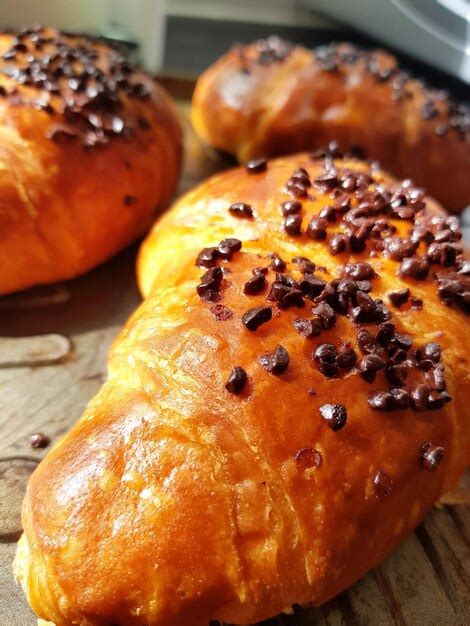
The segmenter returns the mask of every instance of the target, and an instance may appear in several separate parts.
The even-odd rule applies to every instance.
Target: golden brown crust
[[[109,360],[109,378],[80,421],[39,466],[31,478],[23,510],[24,533],[17,556],[16,571],[37,614],[59,625],[97,626],[116,622],[123,625],[203,626],[211,619],[244,624],[267,618],[296,603],[323,603],[373,567],[405,537],[466,466],[470,452],[468,356],[470,345],[458,286],[467,280],[461,259],[446,268],[434,263],[425,281],[396,276],[400,262],[381,254],[382,245],[395,256],[396,250],[387,240],[367,238],[365,251],[332,255],[329,251],[333,233],[363,227],[369,218],[338,209],[336,221],[328,223],[326,240],[311,239],[305,232],[307,219],[327,205],[344,205],[343,195],[331,188],[334,171],[339,187],[349,174],[361,189],[351,193],[352,210],[362,203],[379,207],[381,194],[386,201],[373,224],[384,218],[405,239],[414,222],[415,235],[430,240],[425,225],[456,251],[459,245],[455,218],[447,218],[435,202],[426,201],[411,187],[389,196],[398,184],[378,170],[370,178],[359,175],[370,170],[363,162],[327,158],[313,161],[304,154],[269,162],[266,170],[251,174],[241,168],[214,177],[182,198],[157,224],[142,248],[138,273],[145,300],[114,343]],[[445,378],[448,392],[436,381],[433,399],[453,397],[434,411],[414,393],[411,408],[386,411],[372,409],[367,394],[393,386],[381,370],[370,383],[352,366],[340,370],[336,378],[326,378],[312,354],[322,342],[338,348],[347,340],[362,360],[357,331],[366,328],[374,337],[383,326],[363,319],[350,308],[342,313],[334,296],[336,322],[312,339],[302,337],[293,326],[295,318],[321,318],[311,311],[316,304],[305,295],[301,309],[266,299],[277,274],[269,268],[264,289],[253,296],[243,292],[254,268],[268,266],[275,251],[288,263],[283,275],[301,279],[300,265],[290,259],[303,255],[316,263],[315,276],[333,285],[345,263],[368,262],[379,275],[371,278],[373,300],[384,298],[396,332],[413,340],[404,367],[409,372],[404,386],[410,391],[439,371]],[[283,229],[280,205],[293,198],[284,187],[296,168],[305,168],[310,183],[301,199],[302,235],[289,237]],[[219,255],[239,246],[233,243],[220,247],[214,267],[229,270],[218,286],[200,279],[205,270],[194,263],[202,248],[236,236],[243,244],[226,262]],[[258,358],[279,344],[285,348],[291,358],[285,373],[269,373]],[[250,332],[241,321],[248,308],[272,306],[273,319]],[[347,409],[347,422],[341,430],[332,430],[319,409],[329,402]],[[224,388],[235,365],[244,369],[248,380],[238,395]],[[254,218],[237,217],[227,209],[236,201],[253,205]],[[391,307],[387,293],[407,287],[412,291],[408,302]],[[440,363],[416,353],[428,342],[441,344]],[[450,286],[438,297],[438,284],[432,273],[454,275],[454,297]],[[398,361],[398,352],[386,341],[373,349]],[[426,443],[445,449],[444,457],[422,455]],[[417,254],[432,257],[432,247],[421,241]],[[326,169],[330,176],[329,191],[324,191]]]
[[[260,156],[268,157],[323,147],[336,140],[344,151],[357,146],[369,157],[380,161],[381,165],[399,177],[411,177],[417,185],[424,187],[451,211],[460,211],[470,202],[470,138],[468,109],[451,103],[445,93],[426,89],[420,81],[411,79],[397,67],[395,57],[383,51],[364,52],[349,44],[325,46],[312,52],[299,46],[292,47],[274,38],[251,45],[234,47],[200,76],[193,98],[192,117],[194,128],[204,142],[217,149],[234,155],[241,163]]]
[[[68,36],[51,29],[33,29],[14,35],[0,34],[1,73],[0,77],[0,294],[68,278],[82,273],[116,253],[147,230],[155,214],[168,202],[177,182],[181,157],[181,134],[173,106],[164,90],[146,75],[132,67],[119,52],[103,44],[81,36]]]

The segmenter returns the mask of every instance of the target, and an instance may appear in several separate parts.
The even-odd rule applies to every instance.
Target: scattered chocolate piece
[[[51,440],[49,436],[41,432],[31,435],[29,440],[30,446],[34,449],[42,449],[48,446]]]
[[[329,222],[335,222],[336,218],[336,208],[330,205],[328,205],[323,207],[319,213],[319,217],[325,219]]]
[[[376,275],[374,270],[372,266],[365,262],[360,262],[358,263],[348,263],[343,266],[343,274],[355,280],[368,280],[374,278]]]
[[[260,271],[254,271],[254,276],[246,282],[244,286],[243,291],[246,295],[253,295],[257,294],[261,292],[265,289],[267,282],[264,274]]]
[[[389,497],[391,493],[393,488],[393,481],[391,477],[387,473],[380,469],[375,475],[373,479],[373,483],[376,494],[376,496],[380,498],[384,498]]]
[[[247,162],[245,165],[246,170],[250,173],[260,173],[266,171],[267,167],[267,162],[265,158],[256,158],[258,159],[253,159]]]
[[[233,215],[240,218],[249,218],[249,219],[254,217],[254,210],[252,206],[242,202],[238,202],[240,203],[235,203],[230,206],[228,210]]]
[[[308,237],[318,241],[326,239],[326,232],[328,224],[325,218],[313,216],[308,224],[306,233]]]
[[[346,234],[342,233],[337,233],[333,235],[328,244],[329,250],[332,255],[336,255],[344,252],[348,250],[350,246],[350,236]]]
[[[440,361],[441,355],[441,348],[439,344],[435,343],[427,343],[422,346],[416,351],[416,357],[418,361],[425,360],[430,360],[436,363]]]
[[[197,285],[196,290],[201,299],[214,302],[220,299],[220,288],[223,277],[223,273],[220,267],[213,267],[206,272],[201,278],[201,283]]]
[[[302,448],[297,451],[294,456],[296,462],[301,466],[305,468],[317,468],[321,466],[322,462],[322,455],[318,450],[310,448]]]
[[[240,394],[243,390],[247,382],[247,376],[246,372],[243,368],[239,366],[235,366],[232,370],[226,383],[225,387],[230,393],[235,394]]]
[[[287,351],[283,346],[279,344],[272,353],[267,353],[259,356],[258,360],[261,366],[268,372],[275,375],[282,374],[287,369],[289,362],[289,355]]]
[[[390,392],[386,391],[377,391],[368,393],[367,401],[370,407],[376,410],[390,411],[396,408],[395,403],[395,398]]]
[[[410,288],[405,288],[403,289],[394,291],[388,293],[388,297],[392,305],[398,308],[407,302],[410,296]]]
[[[395,404],[395,409],[403,410],[409,408],[410,404],[410,397],[408,391],[404,389],[400,388],[391,388],[390,392],[394,398]]]
[[[272,260],[270,266],[277,271],[282,272],[286,269],[286,262],[280,258],[278,254],[274,252],[271,256]]]
[[[312,312],[320,318],[322,322],[325,329],[331,328],[336,322],[336,315],[332,307],[326,302],[321,302],[320,304],[312,309]]]
[[[255,331],[263,324],[271,320],[272,316],[272,311],[271,307],[268,306],[264,307],[255,307],[250,309],[244,313],[242,317],[242,321],[246,328],[251,331]]]
[[[219,253],[217,247],[208,247],[201,250],[197,257],[196,262],[196,266],[201,267],[210,268],[214,266],[219,258]]]
[[[336,362],[337,351],[334,345],[325,343],[319,345],[315,350],[313,354],[314,359],[317,363],[319,370],[325,377],[330,378],[338,376],[339,372],[339,368]]]
[[[412,390],[411,395],[411,404],[413,409],[420,412],[425,410],[427,407],[428,400],[431,390],[429,386],[424,384],[420,384]]]
[[[436,278],[438,285],[438,294],[442,301],[449,306],[454,305],[461,309],[466,314],[470,314],[470,277],[462,273],[454,272],[448,272],[450,273],[438,275]]]
[[[349,342],[348,342],[339,350],[335,360],[336,364],[339,368],[348,370],[352,368],[355,364],[357,360],[357,356],[356,353]]]
[[[287,201],[282,203],[281,206],[281,211],[283,216],[287,216],[296,214],[297,213],[302,209],[302,205],[300,201],[290,200],[292,201]]]
[[[422,467],[428,471],[435,471],[442,460],[444,456],[445,452],[444,448],[440,446],[435,446],[430,442],[423,445],[421,449],[421,461]]]
[[[306,257],[299,256],[292,259],[292,263],[297,264],[299,271],[303,274],[313,274],[316,268],[315,264]]]
[[[296,331],[302,336],[306,338],[312,338],[318,336],[323,331],[324,327],[323,323],[320,319],[316,318],[317,319],[297,319],[293,321],[293,325]]]
[[[284,222],[284,229],[286,233],[292,236],[299,236],[301,233],[302,217],[298,215],[288,215]]]
[[[329,426],[333,431],[337,431],[341,429],[345,426],[347,419],[347,411],[345,406],[340,404],[324,404],[319,409],[320,413]]]
[[[234,253],[239,252],[242,246],[242,242],[235,238],[228,238],[221,241],[218,245],[217,250],[220,257],[226,260],[231,260]]]
[[[425,258],[411,257],[413,258],[406,258],[401,262],[400,267],[398,271],[398,275],[402,277],[409,277],[419,281],[425,280],[428,274],[429,270],[429,265]]]
[[[233,317],[233,312],[227,307],[221,304],[217,304],[210,307],[210,311],[213,315],[217,321],[226,321]]]
[[[364,379],[369,382],[373,382],[375,378],[377,372],[385,366],[386,361],[377,354],[372,353],[364,356],[360,359],[356,365],[356,368]]]

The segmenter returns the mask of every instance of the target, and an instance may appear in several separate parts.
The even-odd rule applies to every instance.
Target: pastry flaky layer
[[[179,173],[181,156],[181,134],[175,111],[167,93],[148,76],[134,68],[118,50],[83,36],[66,35],[53,29],[37,28],[14,34],[0,33],[0,294],[76,276],[103,261],[141,235],[149,228],[157,211],[165,206],[174,190]]]
[[[158,222],[141,249],[137,274],[145,299],[114,343],[109,358],[109,378],[70,433],[50,452],[31,477],[23,509],[24,534],[19,547],[15,570],[37,615],[60,626],[134,625],[201,626],[214,619],[243,625],[272,616],[296,603],[322,603],[344,589],[387,555],[413,529],[444,490],[454,482],[467,464],[470,449],[469,404],[468,264],[462,257],[457,223],[408,181],[401,184],[363,162],[343,159],[332,148],[324,155],[299,155],[221,173],[186,195]]]
[[[426,88],[421,81],[413,79],[397,66],[396,58],[381,50],[364,51],[350,44],[334,44],[310,50],[272,38],[249,45],[236,45],[199,77],[193,99],[192,122],[199,136],[210,146],[236,156],[240,162],[259,156],[269,157],[323,147],[330,141],[337,140],[343,149],[359,148],[370,158],[378,159],[383,166],[399,177],[412,177],[416,183],[423,186],[452,212],[462,210],[470,201],[470,112],[466,106],[453,103],[445,92]]]

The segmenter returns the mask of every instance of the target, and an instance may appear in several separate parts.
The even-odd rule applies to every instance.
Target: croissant
[[[377,564],[414,528],[444,490],[455,482],[468,463],[470,447],[468,354],[469,264],[462,254],[457,218],[445,214],[437,203],[407,181],[400,183],[366,163],[328,152],[314,158],[305,154],[251,164],[215,176],[184,196],[156,225],[141,249],[137,270],[144,300],[111,348],[108,379],[71,432],[44,459],[30,478],[23,509],[23,529],[14,569],[36,614],[58,626],[81,625],[202,626],[213,620],[245,625],[272,616],[296,603],[324,603]]]
[[[132,66],[119,51],[101,42],[83,36],[67,35],[50,28],[32,28],[14,34],[0,33],[0,294],[70,278],[83,273],[106,259],[146,232],[154,219],[155,211],[164,207],[172,194],[178,178],[181,158],[181,133],[174,108],[167,94],[149,77]]]
[[[381,50],[364,51],[350,44],[333,44],[316,48],[313,52],[300,46],[292,46],[274,36],[251,45],[235,46],[199,77],[193,98],[192,113],[193,125],[200,138],[212,148],[235,155],[241,163],[262,156],[266,157],[320,148],[335,140],[341,149],[352,151],[380,161],[381,165],[399,177],[411,177],[418,186],[423,186],[452,212],[458,212],[470,202],[470,112],[467,106],[452,102],[445,91],[431,90],[399,68],[395,57]]]

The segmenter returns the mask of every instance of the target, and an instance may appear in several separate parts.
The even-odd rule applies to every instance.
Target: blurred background
[[[244,42],[275,33],[308,46],[320,44],[331,40],[346,39],[365,45],[386,45],[399,53],[402,63],[417,70],[429,80],[447,88],[460,97],[467,97],[470,80],[470,2],[466,0],[83,0],[22,0],[15,2],[0,0],[1,27],[9,28],[40,23],[54,25],[67,30],[90,32],[120,41],[129,48],[131,55],[153,72],[193,76],[209,65],[235,41]]]

